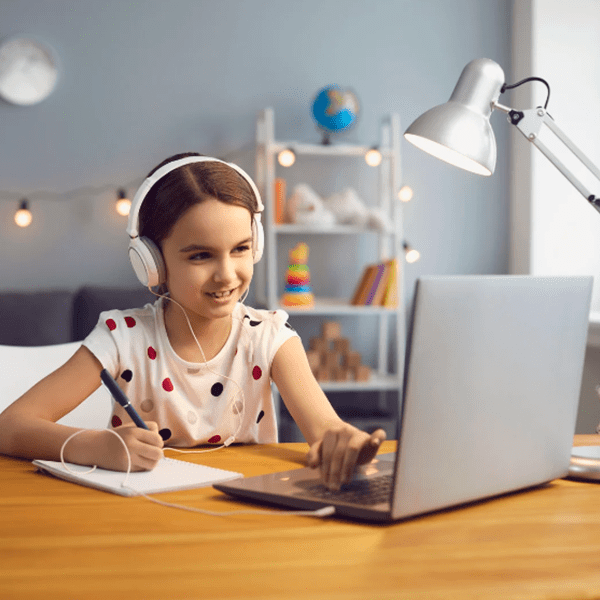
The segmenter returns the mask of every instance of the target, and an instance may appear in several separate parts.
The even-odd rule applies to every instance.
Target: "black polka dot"
[[[243,316],[243,319],[247,319],[246,318],[250,319],[250,316],[246,314]]]
[[[131,370],[127,369],[121,374],[121,378],[125,380],[126,382],[130,382],[132,380],[133,374]]]
[[[249,322],[250,326],[255,327],[259,325],[263,321],[254,321],[252,320]]]
[[[222,383],[219,382],[214,384],[211,388],[211,394],[216,397],[220,395],[223,391],[224,387]]]
[[[257,424],[260,423],[260,422],[264,416],[265,413],[262,409],[258,415],[256,422]]]
[[[286,322],[285,325],[287,328],[295,332],[295,330],[290,324]]]
[[[163,440],[163,441],[167,441],[172,435],[172,433],[168,428],[164,428],[164,429],[159,430],[159,434]]]

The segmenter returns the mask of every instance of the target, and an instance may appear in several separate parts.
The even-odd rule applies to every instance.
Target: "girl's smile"
[[[217,303],[221,303],[225,304],[235,295],[236,289],[231,289],[226,291],[212,292],[205,292],[206,295],[210,297],[213,301]]]
[[[216,299],[225,299],[230,297],[234,290],[227,290],[229,291],[207,293],[209,294],[208,295]]]

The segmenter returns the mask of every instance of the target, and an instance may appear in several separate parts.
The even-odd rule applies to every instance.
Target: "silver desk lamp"
[[[600,181],[600,171],[557,125],[547,111],[550,88],[545,80],[535,77],[525,79],[512,85],[506,85],[503,69],[494,61],[483,58],[470,61],[463,70],[448,102],[432,108],[416,119],[405,132],[405,138],[417,147],[446,162],[477,174],[488,176],[494,172],[497,154],[495,137],[490,122],[492,111],[498,110],[508,115],[508,121],[518,129],[526,139],[539,149],[548,159],[572,184],[596,210],[600,212],[600,198],[587,189],[581,181],[540,138],[541,127],[546,126],[567,149]],[[517,110],[498,103],[499,94],[530,81],[541,81],[548,89],[548,97],[544,106],[525,110]],[[573,447],[569,476],[577,479],[600,480],[600,447],[596,446]]]
[[[547,99],[545,106],[523,110],[512,109],[497,102],[501,93],[532,80],[543,82],[549,88],[547,82],[539,78],[528,78],[512,85],[505,85],[503,69],[492,60],[483,58],[471,61],[463,70],[448,102],[430,109],[415,120],[405,132],[405,138],[414,145],[444,161],[480,175],[490,175],[494,172],[496,161],[496,143],[490,120],[491,112],[498,110],[507,114],[509,122],[515,126],[529,142],[536,146],[590,203],[600,212],[600,198],[589,191],[580,180],[540,139],[540,132],[543,126],[547,127],[582,164],[600,181],[600,171],[557,125],[547,111]]]

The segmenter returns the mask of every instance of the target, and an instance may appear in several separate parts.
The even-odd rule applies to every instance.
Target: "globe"
[[[350,90],[337,85],[329,85],[318,91],[312,104],[312,113],[314,118],[318,125],[324,133],[323,143],[329,143],[330,134],[336,134],[347,130],[355,124],[359,111],[359,104],[356,95]]]

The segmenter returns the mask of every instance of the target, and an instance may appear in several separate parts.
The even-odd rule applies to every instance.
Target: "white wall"
[[[513,70],[514,82],[531,75],[545,78],[552,88],[548,110],[558,125],[596,165],[600,164],[600,3],[595,0],[515,0],[513,12]],[[544,275],[582,274],[595,276],[592,311],[600,311],[600,215],[540,152],[514,130],[511,141],[513,181],[512,202],[511,272]],[[587,352],[577,430],[581,433],[592,433],[600,420],[600,403],[595,391],[596,384],[600,382],[600,355],[593,347]],[[548,131],[544,131],[544,140],[596,195],[600,197],[600,184],[578,161],[573,159]],[[542,83],[525,84],[510,96],[510,107],[529,108],[545,104],[546,90]]]

